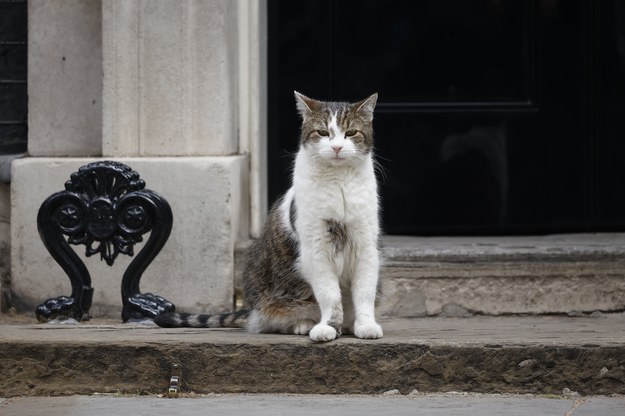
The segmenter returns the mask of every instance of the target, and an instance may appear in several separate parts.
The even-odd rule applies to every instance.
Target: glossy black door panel
[[[592,46],[596,52],[597,82],[595,101],[596,110],[596,160],[600,161],[596,168],[596,218],[599,229],[612,229],[625,227],[625,2],[617,0],[599,2],[595,17],[597,21],[597,35]]]
[[[619,163],[623,145],[624,61],[617,46],[625,44],[623,7],[619,2],[526,0],[520,1],[463,0],[397,1],[275,1],[269,2],[270,90],[269,148],[270,201],[287,187],[292,153],[296,151],[299,121],[294,109],[293,89],[321,99],[357,100],[377,90],[380,95],[375,121],[377,154],[386,174],[380,175],[384,230],[393,234],[539,233],[615,229],[625,225],[625,163]]]
[[[22,153],[26,151],[27,129],[27,7],[26,0],[0,0],[0,154]]]
[[[387,106],[391,103],[409,105],[426,102],[438,103],[511,102],[528,103],[532,95],[535,56],[533,38],[536,22],[531,2],[501,2],[452,0],[409,2],[400,0],[368,2],[362,8],[362,1],[334,1],[333,26],[333,65],[337,68],[333,88],[337,96],[359,95],[364,85],[376,85]]]

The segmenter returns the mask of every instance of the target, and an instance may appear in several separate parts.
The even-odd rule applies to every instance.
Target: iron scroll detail
[[[170,206],[161,195],[145,188],[145,183],[136,172],[122,163],[111,161],[100,161],[85,165],[71,175],[65,186],[65,190],[51,195],[42,204],[38,212],[37,223],[40,236],[47,250],[69,277],[72,289],[72,295],[49,299],[36,308],[37,319],[44,322],[53,319],[73,318],[79,321],[88,319],[93,296],[91,277],[84,263],[69,245],[85,245],[85,253],[87,257],[99,254],[101,260],[112,267],[119,254],[134,256],[134,245],[143,241],[143,235],[149,233],[147,241],[125,271],[121,281],[122,309],[123,322],[133,319],[153,318],[163,313],[175,311],[175,305],[160,296],[140,292],[140,280],[143,273],[165,245],[171,231],[173,218]]]

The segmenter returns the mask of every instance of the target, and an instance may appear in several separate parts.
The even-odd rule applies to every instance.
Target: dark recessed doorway
[[[622,1],[552,0],[501,1],[489,0],[372,1],[368,0],[273,0],[268,2],[269,54],[269,196],[271,202],[288,187],[293,153],[297,150],[299,122],[294,106],[293,90],[324,100],[358,100],[377,90],[380,101],[375,115],[376,153],[386,175],[380,175],[384,232],[391,234],[428,235],[479,234],[507,234],[625,230],[625,12]]]

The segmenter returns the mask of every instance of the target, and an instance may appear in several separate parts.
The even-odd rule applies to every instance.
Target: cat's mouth
[[[343,160],[348,159],[349,155],[344,152],[338,152],[340,153],[335,152],[331,158],[333,160]]]

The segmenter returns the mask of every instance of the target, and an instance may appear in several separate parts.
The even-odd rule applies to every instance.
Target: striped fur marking
[[[200,328],[245,328],[250,311],[248,310],[241,310],[232,313],[228,313],[211,315],[203,315],[184,313],[171,313],[157,316],[154,321],[157,325],[166,328],[181,328],[185,327]]]

